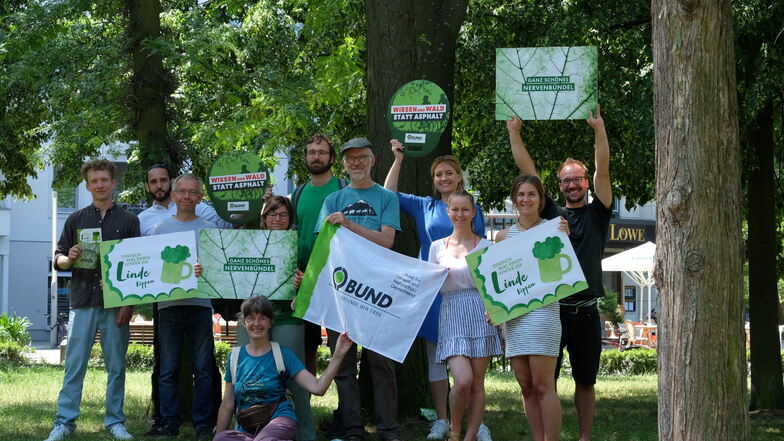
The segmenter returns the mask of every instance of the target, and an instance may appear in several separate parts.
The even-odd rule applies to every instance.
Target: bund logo
[[[337,267],[333,272],[332,276],[333,284],[336,289],[340,289],[347,281],[348,277],[346,269],[343,267]]]

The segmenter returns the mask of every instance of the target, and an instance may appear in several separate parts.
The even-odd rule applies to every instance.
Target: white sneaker
[[[110,433],[115,439],[120,440],[130,440],[134,438],[127,430],[123,423],[116,423],[109,427],[108,429]]]
[[[72,434],[73,430],[64,425],[60,424],[56,424],[45,441],[61,441],[66,437]]]
[[[448,420],[444,419],[438,419],[431,424],[430,432],[427,437],[428,440],[441,440],[445,438],[449,433],[450,429],[450,425]]]
[[[483,424],[481,424],[479,429],[477,433],[477,441],[492,441],[491,435],[489,430],[487,426]]]

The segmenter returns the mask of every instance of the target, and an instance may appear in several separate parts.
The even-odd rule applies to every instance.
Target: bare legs
[[[590,386],[581,384],[575,381],[575,403],[577,410],[579,420],[580,434],[579,441],[589,441],[591,432],[595,410],[595,389],[593,385]]]
[[[453,356],[448,359],[447,363],[453,375],[454,384],[449,394],[449,406],[451,410],[451,429],[453,436],[459,438],[462,429],[461,425],[464,413],[467,413],[467,423],[464,441],[474,441],[478,430],[484,417],[485,405],[484,377],[491,357],[475,358],[470,358],[462,356]]]
[[[561,406],[556,392],[554,375],[557,358],[539,355],[511,357],[511,365],[522,391],[525,413],[535,441],[555,441],[559,440],[561,421]]]
[[[432,381],[429,384],[436,411],[437,419],[448,419],[447,410],[447,401],[449,393],[449,382],[447,378],[446,380]]]

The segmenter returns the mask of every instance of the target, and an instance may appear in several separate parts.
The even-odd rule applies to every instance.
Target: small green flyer
[[[100,242],[100,249],[104,302],[106,308],[205,296],[198,294],[194,266],[197,262],[195,237],[192,231]]]
[[[524,120],[546,120],[587,119],[589,110],[595,112],[598,93],[598,51],[596,46],[580,46],[574,47],[504,48],[496,49],[496,103],[495,120],[510,120],[514,114]]]
[[[437,84],[426,80],[416,80],[405,84],[395,93],[390,101],[387,120],[392,138],[397,139],[405,146],[405,155],[411,157],[421,157],[429,153],[436,147],[443,132],[448,124],[451,109],[445,93]]]
[[[466,256],[466,261],[479,290],[488,315],[493,324],[497,325],[588,288],[587,283],[568,236],[564,232],[558,231],[559,219],[554,219],[501,242],[491,247],[477,251]]]
[[[261,295],[274,300],[289,300],[294,298],[295,292],[292,279],[296,269],[297,243],[297,232],[291,230],[203,229],[200,233],[199,246],[200,260],[203,270],[198,282],[198,290],[203,297],[230,299],[241,299]]]
[[[245,225],[258,220],[263,204],[262,197],[269,182],[269,171],[256,154],[243,151],[231,151],[222,155],[215,161],[210,169],[207,185],[207,191],[214,208],[221,218],[235,225]]]
[[[73,262],[73,268],[92,269],[98,268],[99,260],[99,246],[102,237],[101,228],[87,228],[85,229],[77,229],[77,242],[82,247],[82,251],[78,259]]]

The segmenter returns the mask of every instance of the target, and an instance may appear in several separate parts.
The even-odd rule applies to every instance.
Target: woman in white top
[[[557,359],[560,350],[561,328],[559,303],[554,302],[504,323],[506,342],[506,356],[509,360],[523,394],[525,413],[535,441],[551,441],[559,439],[561,420],[561,409],[555,386],[555,371]],[[516,223],[499,233],[497,241],[505,240],[541,224],[544,220],[539,216],[545,202],[543,187],[539,177],[530,175],[521,175],[513,183],[510,196],[520,216]],[[562,217],[559,229],[568,234],[568,223]]]
[[[449,274],[441,289],[443,298],[439,316],[439,332],[436,359],[448,365],[454,379],[454,384],[449,394],[449,404],[451,412],[451,429],[450,440],[458,440],[461,433],[462,416],[467,412],[467,423],[464,441],[474,441],[484,416],[485,404],[484,377],[491,357],[501,354],[500,339],[496,328],[488,324],[485,318],[485,309],[474,281],[467,267],[465,256],[474,251],[490,246],[490,242],[476,235],[472,230],[472,219],[475,214],[473,197],[462,189],[453,193],[447,202],[447,212],[454,229],[450,235],[431,244],[428,260],[450,269]]]

